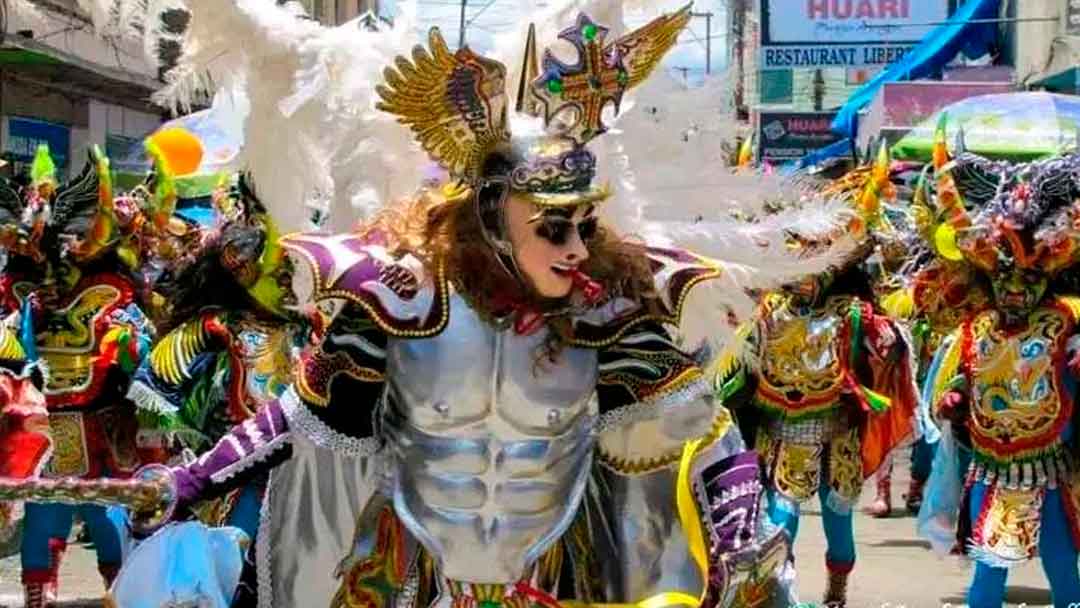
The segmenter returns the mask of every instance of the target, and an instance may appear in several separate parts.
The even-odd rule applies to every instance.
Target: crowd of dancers
[[[852,516],[866,480],[876,479],[875,515],[891,510],[890,475],[898,454],[912,449],[912,483],[903,500],[936,551],[965,556],[976,563],[967,601],[974,608],[1002,607],[1009,567],[1039,557],[1057,608],[1080,602],[1080,485],[1073,399],[1080,367],[1080,155],[1035,160],[983,159],[951,141],[943,118],[928,163],[892,162],[885,148],[869,163],[837,177],[760,175],[745,167],[711,167],[761,184],[755,199],[730,202],[718,191],[714,214],[680,221],[677,202],[630,189],[626,165],[610,173],[608,113],[657,66],[691,16],[687,7],[620,35],[582,12],[557,25],[566,50],[537,56],[537,30],[530,28],[520,66],[448,46],[436,28],[422,45],[390,62],[378,82],[353,82],[338,69],[354,45],[400,44],[400,29],[346,37],[279,6],[244,0],[217,5],[187,1],[179,74],[190,76],[222,59],[215,45],[234,47],[233,80],[248,88],[246,166],[207,170],[205,137],[185,127],[165,127],[144,140],[150,171],[134,187],[116,187],[109,161],[95,148],[76,177],[62,182],[46,147],[39,149],[26,185],[0,181],[0,530],[19,530],[26,607],[46,606],[58,597],[60,567],[76,515],[92,539],[110,606],[388,606],[478,608],[606,604],[642,606],[793,606],[800,599],[793,552],[804,502],[818,500],[827,543],[823,567],[798,565],[827,579],[823,605],[843,608],[857,559]],[[350,189],[360,222],[340,234],[320,227],[284,235],[276,223],[303,205],[273,185],[305,182],[311,160],[331,145],[289,130],[325,122],[303,116],[304,97],[341,95],[346,82],[370,133],[359,148],[398,163],[390,132],[410,133],[433,165],[403,201]],[[279,115],[282,149],[252,149],[252,125],[269,125]],[[272,66],[284,65],[302,86],[278,87],[281,98],[263,99]],[[358,182],[342,171],[347,146],[321,166],[334,185]],[[134,12],[98,10],[96,26],[114,33]],[[135,32],[161,35],[144,13]],[[667,220],[648,216],[649,205],[667,207]],[[637,172],[668,170],[658,157]],[[280,173],[295,162],[296,180]]]

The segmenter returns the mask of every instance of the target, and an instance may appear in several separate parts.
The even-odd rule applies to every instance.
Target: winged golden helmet
[[[495,181],[543,206],[571,206],[603,200],[610,194],[606,186],[594,184],[596,159],[585,144],[607,130],[600,116],[609,105],[617,112],[625,91],[644,81],[671,47],[690,18],[690,5],[675,13],[665,15],[609,43],[609,30],[581,14],[574,25],[558,35],[576,49],[577,60],[570,64],[561,61],[547,49],[538,70],[535,47],[535,28],[530,28],[515,109],[520,114],[541,118],[544,129],[511,134],[505,82],[507,71],[503,64],[481,56],[465,46],[452,54],[437,27],[430,29],[428,47],[415,46],[411,59],[399,56],[394,65],[385,70],[385,84],[376,89],[382,100],[378,108],[397,116],[399,121],[411,129],[423,149],[455,179],[476,190]]]

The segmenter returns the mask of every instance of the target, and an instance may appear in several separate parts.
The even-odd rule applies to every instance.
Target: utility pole
[[[710,11],[708,12],[691,12],[691,17],[704,17],[706,20],[706,66],[705,70],[707,75],[711,73],[711,41],[712,37],[711,32],[711,20],[714,14]]]
[[[815,111],[821,111],[823,108],[823,104],[825,92],[825,83],[823,70],[819,68],[814,70],[812,95],[813,101],[813,107]]]
[[[459,42],[458,49],[465,47],[466,23],[466,9],[468,0],[461,0],[461,6],[459,27]]]
[[[736,66],[736,80],[734,92],[734,103],[738,117],[747,116],[745,100],[745,70],[744,59],[746,12],[747,8],[746,0],[731,0],[729,7],[731,14],[731,29],[733,45],[732,51]]]

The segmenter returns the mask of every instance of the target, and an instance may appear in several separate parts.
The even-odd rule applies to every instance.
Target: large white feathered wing
[[[382,79],[382,69],[415,43],[413,3],[403,3],[394,26],[372,31],[356,21],[328,28],[265,0],[80,0],[93,16],[99,32],[110,35],[143,36],[146,49],[155,49],[165,29],[161,24],[163,8],[186,10],[187,20],[181,55],[154,99],[179,111],[208,98],[207,91],[241,91],[250,106],[244,122],[244,147],[238,162],[250,172],[259,196],[286,231],[309,229],[315,212],[330,216],[324,227],[343,231],[392,199],[413,194],[426,159],[394,118],[376,110],[374,88]]]
[[[854,213],[848,201],[822,197],[802,183],[774,174],[733,171],[727,164],[736,134],[727,88],[730,80],[721,76],[708,79],[703,87],[688,89],[664,73],[658,73],[633,93],[632,105],[617,118],[611,132],[597,141],[601,178],[615,183],[617,196],[605,206],[604,213],[624,234],[637,236],[650,244],[682,247],[715,260],[725,271],[719,280],[703,283],[691,293],[682,317],[682,334],[690,344],[709,341],[718,355],[734,344],[735,325],[752,319],[761,293],[846,263],[858,244],[854,239],[840,236]],[[811,253],[791,247],[794,236],[832,244]]]
[[[617,125],[618,131],[605,138],[603,163],[618,193],[604,210],[624,234],[636,235],[649,244],[682,247],[714,260],[725,270],[720,279],[703,283],[692,292],[684,310],[681,331],[689,344],[709,341],[718,355],[734,344],[735,326],[752,319],[761,294],[807,276],[846,264],[859,243],[842,235],[853,214],[849,201],[822,197],[803,185],[774,175],[734,172],[727,166],[725,140],[731,142],[735,131],[719,109],[709,109],[709,97],[700,92],[656,89],[639,94],[634,107]],[[791,246],[795,237],[831,244],[811,252]],[[687,107],[680,110],[681,96],[693,98],[699,94],[700,108],[707,108],[711,116]],[[664,159],[661,167],[656,167],[656,159]]]

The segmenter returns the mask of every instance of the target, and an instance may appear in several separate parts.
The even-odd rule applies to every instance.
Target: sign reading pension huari
[[[831,124],[836,112],[762,112],[759,118],[758,131],[759,158],[769,162],[782,162],[796,160],[813,151],[839,141],[840,137],[831,131]]]

